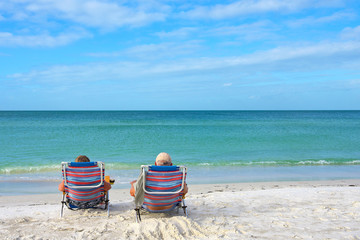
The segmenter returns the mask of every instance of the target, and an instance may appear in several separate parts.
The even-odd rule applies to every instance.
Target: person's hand
[[[135,180],[130,182],[131,186],[130,193],[131,196],[135,197],[135,189],[133,184],[137,181]]]

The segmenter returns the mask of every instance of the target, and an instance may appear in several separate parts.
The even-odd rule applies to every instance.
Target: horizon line
[[[81,109],[73,110],[69,109],[55,110],[48,109],[30,110],[1,110],[0,108],[0,112],[22,111],[25,112],[41,112],[60,111],[64,112],[77,111],[81,112],[100,111],[129,111],[141,111],[145,112],[156,111],[204,111],[360,111],[360,109],[267,109],[216,109],[198,109],[194,110],[186,109],[173,110],[169,109],[155,109],[151,110],[139,109],[126,110],[112,109],[101,110],[97,109],[87,110]]]

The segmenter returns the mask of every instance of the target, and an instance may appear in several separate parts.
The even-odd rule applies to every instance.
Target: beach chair
[[[109,216],[109,194],[104,189],[104,162],[62,162],[62,170],[64,182],[65,190],[63,193],[61,212],[61,218],[63,215],[63,209],[65,204],[70,210],[75,210],[93,208],[101,208],[107,211],[107,216]]]
[[[187,216],[187,211],[185,203],[185,197],[182,192],[184,189],[187,171],[187,168],[184,166],[158,166],[142,165],[141,167],[143,174],[143,179],[144,201],[141,208],[137,207],[135,208],[136,214],[136,221],[139,222],[141,221],[141,217],[140,210],[145,210],[151,213],[159,213],[168,212],[174,210],[178,212],[181,207],[184,212],[185,216]]]

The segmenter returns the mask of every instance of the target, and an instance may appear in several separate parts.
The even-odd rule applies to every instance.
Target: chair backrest
[[[173,209],[181,202],[182,196],[182,192],[184,188],[186,177],[186,167],[180,166],[142,166],[144,174],[144,200],[143,207],[151,212],[162,212],[169,211]]]
[[[75,206],[86,205],[85,202],[100,202],[104,197],[104,163],[100,162],[72,162],[70,163],[62,163],[62,169],[65,188],[66,196],[69,201]]]

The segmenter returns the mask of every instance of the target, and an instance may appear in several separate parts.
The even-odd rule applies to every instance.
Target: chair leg
[[[110,215],[110,203],[109,196],[109,192],[106,192],[105,201],[104,211],[105,210],[107,210],[107,217],[111,216]]]
[[[185,205],[183,208],[185,217],[188,217],[187,211],[187,207]]]
[[[141,221],[140,209],[138,208],[133,209],[135,210],[136,214],[136,222],[138,223],[142,222]]]
[[[109,193],[107,192],[105,192],[104,200],[105,204],[104,206],[104,210],[108,210],[107,209],[109,205]]]
[[[63,197],[61,203],[62,203],[60,216],[62,219],[63,215],[63,211],[65,202],[64,199],[65,201],[64,197],[65,199],[65,194],[63,194]]]
[[[63,213],[64,203],[62,203],[60,217],[62,218],[63,217]]]
[[[182,207],[186,218],[187,216],[188,218],[187,211],[187,206],[185,205],[185,201],[186,200],[182,199]]]

